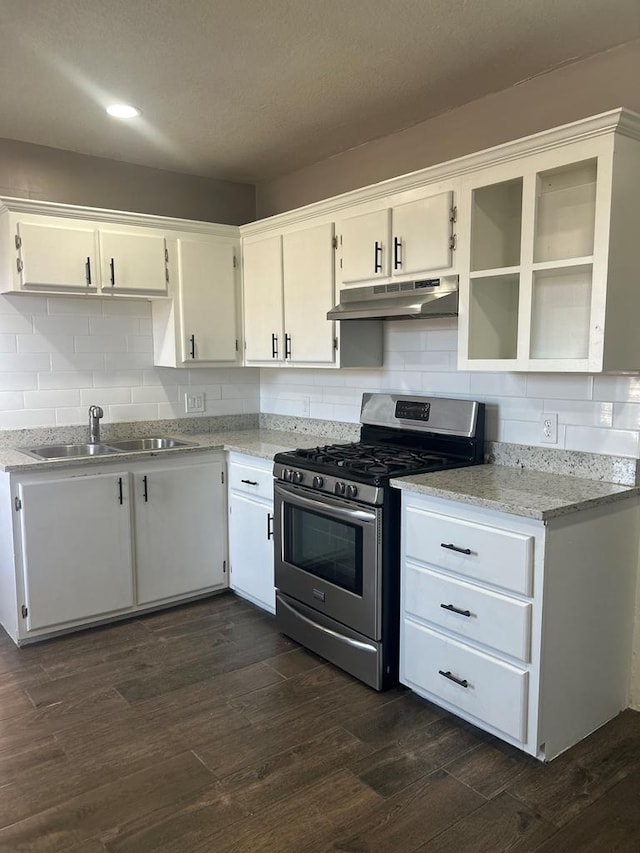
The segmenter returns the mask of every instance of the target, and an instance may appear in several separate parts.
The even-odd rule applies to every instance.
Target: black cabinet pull
[[[192,334],[189,339],[190,341],[190,354],[192,359],[195,359],[195,335]]]
[[[402,241],[398,238],[394,236],[394,270],[399,270],[402,266],[402,260],[400,255],[400,251],[402,246]]]
[[[118,496],[119,504],[122,505],[123,503],[123,478],[119,476],[118,481]]]
[[[255,486],[259,485],[258,481],[255,481],[247,479],[242,479],[241,482],[247,484],[254,486]]]
[[[272,336],[272,358],[277,358],[278,356],[278,338],[277,334],[273,333]]]
[[[269,540],[273,538],[273,532],[274,534],[272,523],[273,525],[273,518],[274,518],[272,514],[268,513],[267,516],[267,539]]]
[[[111,286],[115,286],[115,263],[114,258],[111,258],[110,263],[110,276]]]
[[[439,674],[446,678],[463,687],[467,689],[469,685],[467,679],[460,679],[452,675],[451,671],[446,671],[438,670]]]
[[[441,547],[450,550],[460,553],[469,555],[473,552],[468,548],[461,548],[452,544],[441,543]]]
[[[147,475],[143,475],[143,497],[145,502],[148,502],[148,479]]]
[[[378,241],[375,241],[374,248],[374,274],[382,270],[382,243]]]
[[[87,286],[90,286],[92,282],[91,277],[91,264],[90,257],[87,257],[85,265],[85,272],[86,282]]]
[[[440,606],[443,609],[448,610],[457,614],[467,617],[471,617],[471,612],[468,610],[462,610],[458,608],[451,604],[447,604],[441,603]]]
[[[290,335],[285,333],[285,359],[290,358],[291,356],[291,337]]]

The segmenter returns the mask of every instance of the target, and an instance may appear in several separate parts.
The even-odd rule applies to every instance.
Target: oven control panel
[[[303,487],[311,493],[329,494],[342,498],[359,501],[363,503],[378,505],[382,504],[384,491],[382,487],[362,483],[358,483],[327,475],[320,475],[316,473],[298,469],[282,463],[274,463],[274,476],[276,480]]]

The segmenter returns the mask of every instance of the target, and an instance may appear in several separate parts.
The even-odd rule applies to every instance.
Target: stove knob
[[[346,490],[346,495],[351,498],[355,498],[357,496],[358,490],[356,485],[349,485]]]
[[[334,493],[337,495],[344,495],[345,493],[346,487],[344,482],[337,481],[335,484],[334,489]]]
[[[299,471],[294,471],[292,477],[294,483],[299,484],[303,482],[304,476],[303,472]]]
[[[313,477],[313,479],[312,484],[313,488],[318,489],[322,488],[324,482],[322,477],[317,475]]]
[[[289,469],[284,469],[283,472],[283,479],[290,482],[292,479],[293,472]]]

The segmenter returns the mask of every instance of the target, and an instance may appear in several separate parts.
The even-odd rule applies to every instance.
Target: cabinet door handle
[[[460,679],[456,677],[449,671],[438,670],[439,674],[448,679],[461,686],[465,688],[469,687],[468,681],[465,679]]]
[[[143,475],[143,497],[145,502],[148,502],[148,479],[147,475]]]
[[[402,259],[400,253],[402,245],[402,240],[394,236],[394,270],[399,270],[402,266]]]
[[[290,358],[291,356],[291,337],[290,335],[285,333],[285,359]]]
[[[86,257],[85,272],[86,282],[87,286],[90,286],[92,282],[91,275],[91,262],[90,257]]]
[[[450,550],[467,555],[471,555],[472,551],[468,548],[461,548],[452,544],[441,543],[441,547]]]
[[[122,505],[123,503],[123,478],[119,476],[118,481],[118,496],[119,504]]]
[[[441,603],[440,607],[444,609],[466,617],[471,617],[471,612],[468,610],[462,610],[458,608],[451,604],[447,604]]]
[[[241,482],[247,484],[254,486],[255,486],[259,485],[258,481],[255,481],[247,479],[242,479]]]
[[[272,358],[278,358],[278,335],[273,332],[272,336]]]
[[[190,337],[190,354],[192,359],[195,359],[195,336],[193,333]]]
[[[374,248],[374,273],[382,271],[382,243],[378,241],[375,241]]]
[[[115,262],[114,258],[111,258],[110,263],[110,278],[111,286],[115,286]]]
[[[267,517],[267,539],[269,540],[273,538],[273,520],[274,516],[268,512]]]

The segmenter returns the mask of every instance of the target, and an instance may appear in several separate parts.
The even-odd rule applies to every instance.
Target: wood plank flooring
[[[640,850],[640,714],[629,710],[547,766],[539,763],[400,688],[378,694],[278,634],[272,617],[230,594],[19,649],[0,631],[0,853],[290,853],[461,853],[517,851],[609,853]]]

